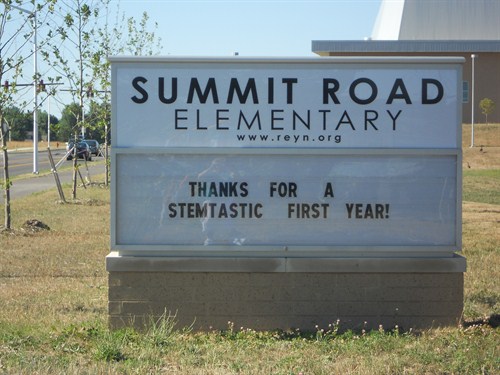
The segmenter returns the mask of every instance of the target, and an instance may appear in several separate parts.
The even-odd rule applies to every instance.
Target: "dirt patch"
[[[50,227],[44,223],[36,219],[29,219],[31,220],[27,220],[22,226],[21,229],[27,232],[36,233],[42,231],[49,231]]]
[[[106,202],[101,200],[95,199],[86,199],[82,200],[77,199],[70,201],[66,202],[66,204],[78,205],[89,206],[103,206],[109,204]]]

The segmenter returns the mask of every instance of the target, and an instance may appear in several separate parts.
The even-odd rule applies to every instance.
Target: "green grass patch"
[[[500,205],[500,170],[470,170],[472,171],[465,170],[463,174],[463,200],[466,201]]]
[[[108,373],[112,374],[135,373],[228,374],[325,374],[346,373],[369,374],[406,373],[458,373],[463,374],[496,373],[498,369],[498,331],[481,326],[465,328],[430,330],[418,334],[379,330],[370,332],[324,332],[317,334],[295,332],[258,332],[247,330],[236,332],[231,328],[227,330],[201,333],[171,331],[171,321],[165,321],[145,332],[138,333],[129,329],[123,329],[111,332],[98,322],[43,329],[27,336],[14,328],[2,326],[0,353],[2,373]]]

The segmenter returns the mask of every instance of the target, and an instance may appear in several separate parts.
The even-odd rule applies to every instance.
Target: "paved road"
[[[11,199],[15,199],[41,191],[52,189],[56,189],[56,183],[53,174],[49,172],[48,174],[38,175],[24,175],[26,178],[15,179],[11,188]],[[92,180],[94,176],[105,173],[104,161],[100,158],[88,163],[90,179]],[[72,169],[58,172],[61,184],[70,183],[72,182]],[[84,178],[88,175],[83,161],[79,161],[80,165],[80,170]],[[69,190],[65,189],[66,200],[71,197],[68,194]]]
[[[33,152],[30,150],[25,150],[21,151],[9,151],[9,174],[11,178],[21,175],[33,173]],[[51,169],[46,148],[38,151],[38,171],[41,173],[49,171]],[[65,149],[56,149],[51,151],[56,164],[64,158],[62,165],[68,165],[72,162],[65,160]],[[0,167],[3,167],[3,158],[0,157]]]

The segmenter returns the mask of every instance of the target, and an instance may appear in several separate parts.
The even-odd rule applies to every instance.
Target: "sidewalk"
[[[53,173],[49,173],[45,175],[36,176],[34,175],[26,178],[14,180],[10,189],[11,199],[16,199],[38,192],[50,189],[54,189],[55,195],[58,196],[56,182]],[[99,161],[88,163],[89,174],[91,181],[94,181],[94,177],[100,174],[105,174],[105,166],[104,161]],[[60,181],[62,185],[72,183],[72,168],[58,173]],[[87,170],[84,163],[80,163],[80,172],[85,180],[87,176]],[[68,199],[69,190],[65,188],[64,192],[66,196],[66,199]],[[81,182],[79,179],[78,183],[80,186]]]
[[[7,149],[8,154],[9,153],[16,152],[32,152],[33,150],[33,148],[31,147],[25,147],[27,148],[23,148]]]

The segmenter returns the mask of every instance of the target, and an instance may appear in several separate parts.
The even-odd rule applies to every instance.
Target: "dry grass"
[[[463,131],[462,143],[463,151],[463,166],[464,170],[475,169],[500,169],[500,124],[476,124],[474,127],[474,147],[470,148],[471,140],[471,125],[463,124]]]
[[[7,143],[7,147],[9,150],[24,149],[28,149],[33,148],[33,141],[11,141]],[[59,141],[51,141],[51,148],[58,148],[65,147],[65,142]],[[38,143],[38,148],[39,150],[46,149],[48,144],[46,141],[41,141],[39,142]]]
[[[78,324],[84,314],[86,319],[93,318],[106,320],[106,299],[107,281],[104,266],[104,258],[109,251],[109,191],[101,188],[79,190],[80,201],[61,205],[56,191],[43,192],[12,202],[14,232],[0,235],[0,256],[3,260],[0,266],[0,300],[7,302],[3,306],[0,320],[8,321],[16,324],[26,324],[34,321],[44,326],[60,322],[64,324]],[[24,222],[35,218],[49,226],[51,230],[43,230],[34,233],[23,228]],[[66,186],[66,196],[70,195],[70,188]]]
[[[464,285],[465,302],[464,307],[464,317],[469,321],[496,314],[500,314],[500,279],[500,205],[471,202],[463,202],[463,246],[462,253],[467,259],[467,265],[468,269],[464,276],[465,280]]]
[[[55,190],[32,195],[12,202],[14,232],[0,234],[0,373],[74,374],[81,373],[258,374],[350,374],[425,373],[487,374],[500,373],[499,329],[486,326],[459,327],[424,331],[419,336],[394,332],[337,335],[333,331],[314,336],[268,332],[236,332],[229,329],[225,332],[197,333],[172,332],[167,324],[143,335],[129,331],[109,332],[106,327],[107,313],[107,276],[103,261],[109,250],[109,190],[97,187],[77,191],[80,201],[61,205]],[[476,130],[477,138],[491,141],[487,147],[464,150],[464,157],[472,166],[464,169],[464,193],[468,198],[463,205],[463,255],[467,257],[468,269],[465,275],[464,295],[465,303],[464,317],[467,323],[500,314],[500,204],[496,201],[500,195],[500,144],[496,144],[499,126]],[[26,221],[35,218],[48,225],[51,229],[35,232],[21,229]]]

